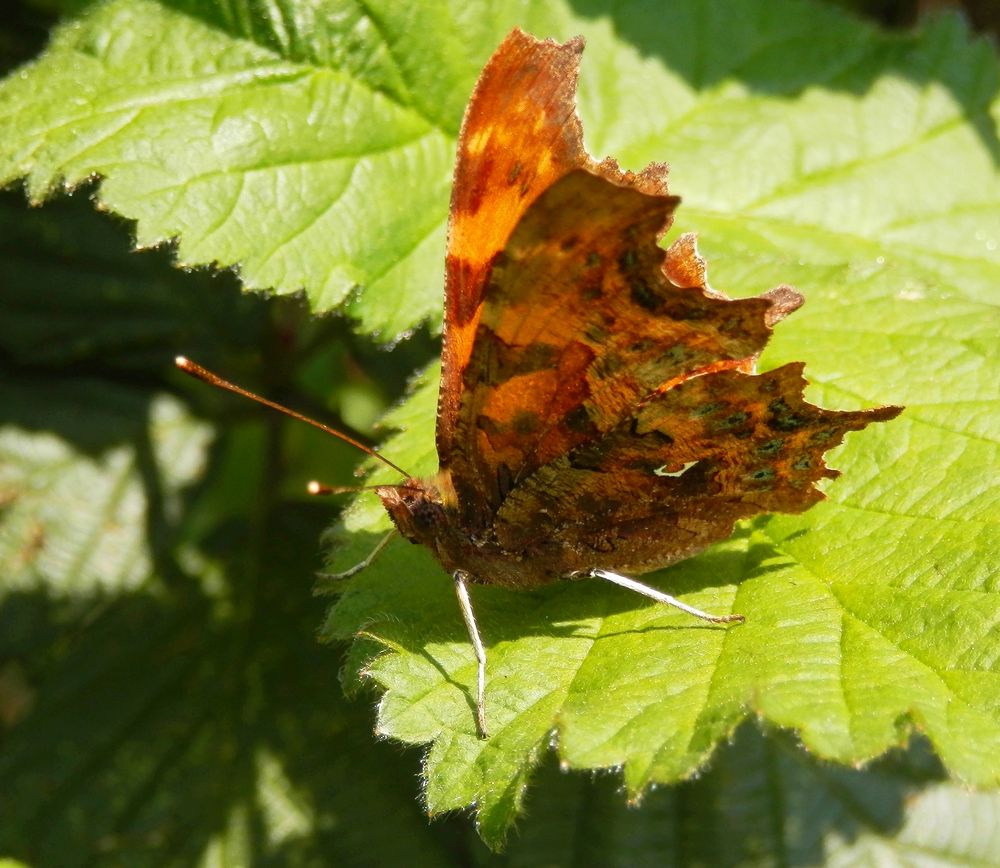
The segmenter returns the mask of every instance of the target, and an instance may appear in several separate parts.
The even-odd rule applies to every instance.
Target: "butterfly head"
[[[450,508],[454,506],[455,496],[449,474],[440,473],[432,477],[424,479],[410,477],[403,484],[380,486],[376,490],[383,504],[400,533],[409,540],[435,548],[434,542],[451,522],[449,515]]]

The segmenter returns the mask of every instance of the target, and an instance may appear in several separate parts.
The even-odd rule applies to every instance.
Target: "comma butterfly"
[[[757,375],[753,369],[775,323],[802,305],[802,296],[785,285],[757,297],[735,300],[709,288],[693,235],[683,235],[667,251],[659,246],[679,200],[667,192],[667,165],[654,163],[637,173],[622,170],[612,158],[597,163],[585,151],[574,99],[583,38],[563,43],[540,41],[515,28],[485,65],[467,108],[459,140],[448,237],[442,367],[437,425],[438,472],[430,478],[373,486],[401,535],[430,549],[452,577],[478,661],[477,728],[486,737],[485,692],[486,656],[469,599],[470,582],[525,589],[566,578],[599,577],[715,622],[743,621],[742,615],[710,615],[620,573],[641,573],[677,562],[730,535],[737,520],[768,512],[800,513],[824,497],[814,483],[838,474],[824,465],[823,452],[840,443],[845,433],[899,415],[899,406],[847,412],[822,409],[804,401],[801,362]],[[245,392],[181,358],[182,369],[225,388]],[[363,562],[343,576],[368,565],[390,536]]]

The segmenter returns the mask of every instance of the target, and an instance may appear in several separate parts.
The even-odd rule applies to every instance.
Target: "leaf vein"
[[[841,182],[859,169],[869,169],[893,160],[922,146],[956,129],[960,129],[965,122],[962,116],[957,116],[924,131],[922,135],[908,140],[897,147],[875,155],[866,155],[820,170],[796,173],[793,183],[777,186],[767,194],[749,202],[743,204],[741,210],[752,211],[780,201],[790,196],[794,196],[831,182]]]

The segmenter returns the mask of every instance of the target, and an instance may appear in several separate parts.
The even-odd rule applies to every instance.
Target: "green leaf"
[[[896,402],[909,408],[900,420],[853,435],[830,459],[845,475],[828,487],[829,501],[801,516],[761,519],[701,556],[652,576],[651,581],[703,610],[745,613],[746,625],[718,629],[591,580],[525,593],[475,587],[474,604],[488,651],[488,742],[476,739],[472,711],[476,663],[447,579],[429,553],[400,542],[346,588],[326,624],[327,636],[362,635],[351,663],[386,691],[379,708],[379,732],[413,744],[428,743],[426,797],[431,814],[474,804],[483,839],[497,847],[520,810],[532,769],[554,744],[564,766],[584,769],[621,768],[629,796],[693,775],[749,713],[795,730],[813,756],[853,764],[866,762],[922,731],[959,781],[986,787],[1000,782],[996,737],[1000,720],[1000,592],[992,554],[1000,549],[997,364],[1000,203],[995,117],[1000,117],[996,56],[986,44],[971,44],[956,19],[941,19],[914,37],[890,37],[807,3],[781,3],[709,4],[683,3],[647,16],[637,4],[615,18],[621,41],[593,52],[603,28],[578,25],[591,38],[581,86],[587,137],[597,154],[610,150],[634,167],[656,157],[671,159],[673,188],[683,196],[679,229],[699,228],[715,286],[734,295],[753,294],[787,280],[805,293],[807,306],[780,327],[762,365],[804,359],[814,401],[841,409]],[[434,371],[409,404],[387,421],[405,429],[382,450],[413,473],[432,473]],[[334,555],[334,570],[358,561],[389,526],[371,497],[344,517],[351,538]]]
[[[244,286],[290,293],[304,289],[317,312],[345,303],[355,286],[367,290],[349,309],[365,328],[389,341],[427,318],[439,320],[445,222],[455,139],[465,102],[484,57],[514,23],[542,23],[552,16],[540,10],[526,17],[514,5],[482,18],[462,3],[295,6],[251,5],[239,12],[226,3],[158,3],[147,0],[118,0],[100,5],[56,31],[46,53],[3,83],[0,99],[0,183],[24,177],[30,198],[41,201],[62,184],[72,187],[95,175],[102,177],[99,205],[136,221],[137,245],[147,247],[176,238],[179,263],[238,267]]]

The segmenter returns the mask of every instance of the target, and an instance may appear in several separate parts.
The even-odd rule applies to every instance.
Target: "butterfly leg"
[[[486,651],[479,633],[467,585],[468,573],[457,569],[453,575],[456,593],[469,636],[474,647],[478,665],[476,720],[479,737],[484,739],[488,737],[485,714]]]
[[[679,609],[701,619],[715,623],[741,622],[745,621],[745,616],[737,614],[718,616],[710,614],[688,605],[677,599],[650,586],[646,585],[628,577],[605,570],[596,568],[588,571],[589,576],[602,579]]]
[[[333,573],[329,573],[321,572],[317,574],[320,579],[329,580],[341,580],[346,579],[359,573],[371,565],[378,555],[387,545],[395,535],[397,531],[394,529],[388,532],[377,544],[373,550],[361,561],[348,569],[341,572]]]

